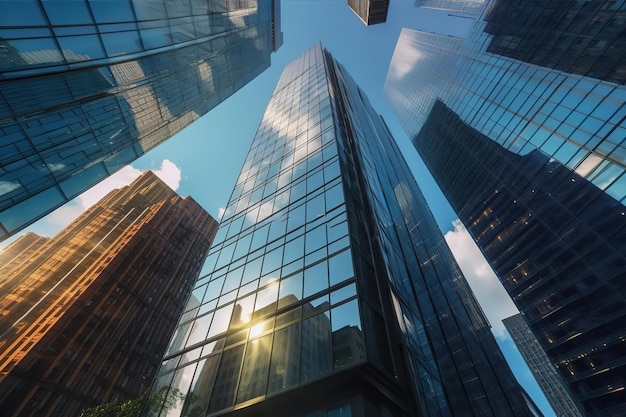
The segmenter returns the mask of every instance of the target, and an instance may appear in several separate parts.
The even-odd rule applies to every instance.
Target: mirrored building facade
[[[167,389],[183,398],[173,406],[143,414],[175,417],[200,415],[275,416],[532,416],[530,410],[491,333],[489,325],[452,256],[388,128],[344,68],[318,44],[291,63],[283,71],[239,176],[203,270],[164,358],[153,390]]]
[[[93,407],[111,401],[123,401],[136,398],[149,388],[179,317],[202,267],[202,263],[217,229],[217,222],[191,198],[181,197],[149,170],[128,186],[112,191],[51,239],[27,233],[2,251],[0,256],[19,254],[0,267],[0,416],[5,417],[78,417],[85,407]]]
[[[502,320],[506,328],[512,339],[553,409],[557,416],[583,417],[559,374],[554,366],[548,358],[543,349],[527,324],[522,314],[519,313],[515,315]]]
[[[250,81],[270,65],[270,54],[282,44],[279,0],[180,0],[70,0],[66,1],[11,0],[0,3],[0,183],[0,241],[16,232],[64,203],[181,130]]]
[[[415,0],[415,7],[420,7],[451,12],[461,12],[468,15],[476,16],[480,14],[486,4],[486,0]]]
[[[611,30],[596,35],[606,41],[603,48],[578,47],[576,43],[556,42],[551,53],[545,54],[544,46],[555,40],[564,21],[588,23],[576,29],[586,33],[597,31],[592,22],[603,21],[607,25],[625,26],[626,9],[621,2],[538,2],[534,7],[515,7],[509,1],[491,1],[467,40],[404,29],[399,39],[385,85],[385,93],[404,128],[453,207],[487,258],[586,415],[599,417],[626,413],[626,374],[625,351],[626,289],[621,281],[626,271],[626,88],[620,78],[623,48],[613,49],[625,39]],[[541,17],[540,9],[555,15],[554,7],[565,20]],[[523,43],[524,53],[515,49]]]

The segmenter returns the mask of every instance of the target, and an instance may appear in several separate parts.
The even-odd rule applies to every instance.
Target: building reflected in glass
[[[3,139],[0,145],[0,241],[48,213],[181,130],[250,81],[270,65],[270,54],[282,44],[279,1],[233,0],[214,1],[116,0],[71,0],[67,1],[11,0],[0,3],[0,135]]]
[[[597,32],[596,22],[626,26],[626,9],[614,2],[595,1],[582,3],[541,1],[534,7],[518,7],[507,1],[491,1],[467,40],[404,29],[400,36],[385,85],[385,92],[401,123],[450,203],[487,258],[587,417],[626,414],[626,364],[622,359],[625,353],[626,287],[620,282],[626,271],[626,89],[619,77],[625,61],[612,45],[620,45],[624,37],[611,31]],[[605,48],[591,49],[566,41],[566,35],[550,53],[543,47],[556,39],[565,22],[584,24],[581,30],[606,40]]]
[[[212,249],[161,367],[154,390],[166,388],[184,398],[172,408],[163,407],[159,416],[226,415],[318,416],[322,415],[423,416],[531,416],[522,391],[513,377],[491,333],[489,325],[452,256],[387,126],[342,66],[318,44],[285,67],[265,113],[225,212]]]
[[[461,12],[469,15],[476,16],[480,14],[486,4],[486,0],[415,0],[415,6],[424,8],[454,12]]]

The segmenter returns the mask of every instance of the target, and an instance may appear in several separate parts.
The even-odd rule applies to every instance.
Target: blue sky
[[[186,129],[104,182],[27,229],[50,237],[111,189],[129,183],[144,170],[153,169],[182,196],[190,195],[217,219],[227,202],[271,94],[284,66],[319,41],[343,64],[368,96],[373,106],[383,115],[403,152],[446,238],[489,318],[499,342],[517,377],[547,416],[555,416],[499,321],[515,313],[515,308],[462,226],[454,222],[456,217],[404,133],[382,95],[382,90],[391,57],[402,27],[464,37],[473,22],[469,19],[450,17],[447,13],[415,8],[413,0],[391,0],[387,23],[366,27],[347,5],[347,0],[282,0],[282,28],[284,35],[284,45],[272,57],[272,66],[257,78]]]

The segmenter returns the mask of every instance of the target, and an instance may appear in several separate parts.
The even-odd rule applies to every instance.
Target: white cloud
[[[175,191],[179,188],[180,182],[182,177],[180,168],[170,160],[166,159],[162,161],[161,167],[157,170],[152,171],[163,181],[171,188]]]
[[[454,220],[454,230],[446,233],[445,238],[469,284],[472,289],[491,324],[494,335],[501,340],[509,337],[501,320],[517,313],[517,309],[500,282],[460,220]]]
[[[111,191],[130,184],[144,172],[130,165],[128,165],[118,171],[92,187],[70,202],[50,214],[46,219],[59,227],[64,227]],[[181,169],[168,159],[163,160],[159,169],[152,171],[172,189],[177,190],[179,186],[181,178]]]
[[[14,181],[0,181],[0,195],[6,194],[20,187],[21,186],[18,182]]]

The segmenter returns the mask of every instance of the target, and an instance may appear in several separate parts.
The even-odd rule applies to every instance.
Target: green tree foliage
[[[83,410],[81,417],[137,417],[143,408],[145,416],[154,416],[160,411],[162,407],[166,409],[172,409],[183,399],[183,395],[177,390],[167,391],[168,387],[165,386],[152,393],[148,391],[144,392],[140,397],[120,403],[114,401],[89,408]]]

